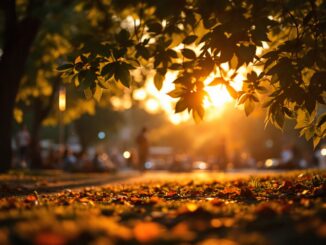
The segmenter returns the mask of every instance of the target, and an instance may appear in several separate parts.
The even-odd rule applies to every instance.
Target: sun
[[[205,90],[208,94],[208,100],[204,101],[204,106],[205,108],[214,107],[219,108],[230,102],[234,101],[234,100],[229,93],[224,85],[210,86],[208,86],[216,76],[220,76],[221,75],[217,72],[213,73],[212,73],[205,79],[204,84],[206,85]],[[238,75],[234,77],[230,83],[230,84],[234,89],[238,91],[241,90],[242,86],[242,81],[245,80],[244,73],[247,70],[239,68]],[[229,69],[228,65],[226,63],[223,68],[227,71],[226,74],[226,79],[232,75],[233,71]]]
[[[134,99],[143,101],[144,107],[149,113],[155,113],[162,111],[166,113],[169,120],[174,124],[179,124],[191,120],[191,115],[187,112],[179,113],[175,114],[174,107],[177,100],[170,97],[167,93],[174,89],[174,85],[173,82],[177,76],[177,73],[173,72],[168,72],[164,81],[162,89],[159,92],[155,87],[152,79],[149,79],[146,83],[144,88],[135,90],[134,95]],[[204,100],[205,116],[205,120],[216,119],[222,115],[227,105],[235,100],[230,95],[224,85],[211,86],[207,86],[218,74],[218,72],[211,73],[205,80],[204,83],[206,85],[205,90],[209,96]],[[237,91],[241,89],[244,78],[243,73],[245,72],[240,69],[237,76],[233,80],[230,85]],[[222,68],[229,70],[227,65]],[[228,75],[229,71],[226,75]]]

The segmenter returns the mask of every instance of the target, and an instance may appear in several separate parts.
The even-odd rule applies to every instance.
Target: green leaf
[[[310,67],[313,66],[316,60],[316,55],[317,57],[316,51],[313,49],[310,50],[303,56],[301,61],[303,65],[308,66],[306,67]]]
[[[99,87],[101,86],[96,86],[95,89],[94,94],[93,96],[96,101],[99,102],[102,96],[103,88]]]
[[[110,78],[114,75],[116,66],[116,62],[112,62],[114,63],[110,63],[106,65],[102,68],[101,74],[102,76],[106,76],[106,78]]]
[[[230,95],[233,99],[237,99],[238,97],[238,93],[232,86],[228,85],[226,85],[227,90]]]
[[[78,80],[80,84],[80,88],[83,89],[85,89],[91,87],[95,82],[97,78],[96,74],[93,71],[89,70],[84,70],[78,73]]]
[[[266,87],[262,86],[258,86],[256,87],[256,91],[257,91],[262,94],[268,93],[268,89]]]
[[[315,136],[313,140],[313,145],[315,150],[316,148],[320,142],[321,141],[321,137]]]
[[[177,63],[175,63],[171,64],[171,66],[169,68],[169,69],[174,70],[180,70],[184,67],[182,65]]]
[[[152,22],[148,24],[147,23],[148,31],[149,32],[157,33],[161,33],[161,32],[163,28],[161,24],[157,22]]]
[[[266,30],[262,28],[258,28],[256,29],[251,31],[253,41],[254,41],[257,45],[259,41],[265,41],[269,42],[270,41],[267,35],[267,30]]]
[[[167,95],[168,95],[173,98],[178,98],[183,96],[185,92],[186,91],[180,88],[175,88],[175,89],[167,93]]]
[[[189,36],[188,36],[181,42],[187,45],[191,44],[196,41],[196,39],[199,37],[195,35],[191,35]]]
[[[86,56],[84,55],[80,55],[80,58],[83,63],[88,63],[88,60]]]
[[[188,105],[187,100],[185,98],[181,98],[176,104],[175,109],[175,113],[178,113],[184,111],[186,108],[187,110]]]
[[[151,55],[149,49],[141,45],[137,45],[136,48],[137,51],[136,54],[137,57],[141,56],[142,57],[146,60],[148,60],[149,59]]]
[[[247,46],[241,45],[242,46],[238,47],[237,52],[236,51],[239,61],[238,67],[244,63],[248,64],[248,63],[252,62],[255,56],[256,50],[256,46],[252,45]]]
[[[58,67],[57,66],[57,71],[63,72],[73,69],[74,65],[70,63],[68,64],[64,64]]]
[[[119,49],[113,49],[113,55],[116,60],[117,60],[125,55],[127,50],[126,48],[123,48]]]
[[[76,86],[74,87],[79,87],[80,84],[78,80],[78,74],[74,74],[76,75],[71,76],[70,81],[70,83],[72,83]]]
[[[249,97],[249,94],[245,93],[244,93],[239,97],[238,101],[238,105],[245,103]]]
[[[321,127],[322,125],[326,123],[326,112],[322,114],[319,118],[317,123],[317,127]]]
[[[129,64],[134,68],[132,69],[136,69],[136,67],[140,67],[141,66],[140,62],[136,59],[130,59],[128,60]]]
[[[130,35],[129,31],[128,31],[124,29],[122,29],[119,33],[117,37],[119,43],[123,43],[127,41],[130,37]]]
[[[127,67],[123,65],[120,64],[117,68],[115,72],[115,79],[120,81],[125,87],[129,88],[131,79],[130,73]]]
[[[182,49],[181,51],[184,57],[188,59],[196,59],[196,55],[194,51],[190,49]]]
[[[242,64],[239,63],[239,60],[237,56],[235,55],[234,54],[229,62],[229,68],[235,70],[237,70]],[[232,77],[229,79],[233,79],[236,75],[232,78]]]
[[[247,79],[251,82],[256,82],[258,77],[256,72],[255,71],[251,71],[253,72],[247,74]]]
[[[285,115],[289,118],[293,118],[294,115],[291,110],[286,107],[283,107],[282,109]]]
[[[295,129],[298,129],[307,127],[312,123],[314,119],[314,115],[310,114],[307,111],[300,109],[296,111],[297,116],[296,119],[297,125],[296,123]]]
[[[97,81],[98,81],[98,85],[102,88],[105,89],[109,89],[110,88],[109,83],[104,80],[104,79],[99,77]]]
[[[205,113],[204,106],[203,108],[202,104],[198,105],[196,105],[193,110],[197,112],[199,117],[200,117],[201,120],[203,120]]]
[[[271,68],[266,74],[269,75],[279,74],[277,75],[287,74],[292,75],[290,74],[295,73],[295,70],[291,61],[289,58],[285,58],[285,57],[279,60],[276,65]]]
[[[279,108],[275,111],[274,112],[273,116],[272,116],[274,121],[273,121],[275,126],[276,126],[280,129],[282,130],[283,128],[284,123],[285,119],[284,114],[282,110],[282,109]]]
[[[223,84],[227,84],[227,82],[224,78],[220,77],[216,77],[212,80],[213,81],[209,83],[208,86],[214,86],[222,84],[225,85]]]
[[[203,117],[201,117],[200,112],[197,110],[193,110],[192,113],[194,121],[195,119],[196,124],[200,123],[202,121]]]
[[[311,139],[314,135],[315,132],[314,131],[313,127],[309,127],[302,130],[303,132],[304,130],[304,136],[307,141]],[[300,136],[302,136],[301,134]]]
[[[176,51],[172,49],[168,49],[166,52],[168,55],[169,56],[172,58],[178,58],[178,55]]]
[[[244,107],[246,116],[248,116],[253,112],[255,108],[255,104],[251,99],[247,99],[245,102]]]
[[[85,90],[84,88],[84,94],[87,100],[88,98],[88,100],[91,99],[93,97],[92,90],[90,88],[86,88]]]
[[[259,101],[258,97],[254,94],[251,94],[250,97],[250,99],[256,102],[260,102]]]
[[[220,63],[229,62],[231,61],[232,57],[233,57],[234,51],[233,47],[229,46],[225,46],[221,51],[221,54],[219,60]]]
[[[311,97],[312,96],[307,96],[305,100],[305,105],[307,110],[310,114],[313,113],[316,107],[316,102],[315,98]]]
[[[272,59],[270,58],[274,59],[278,59],[277,58],[279,54],[279,51],[272,51],[265,53],[262,57],[262,58],[267,59]]]
[[[161,90],[163,84],[164,78],[159,72],[156,72],[155,76],[154,77],[154,84],[157,90]]]

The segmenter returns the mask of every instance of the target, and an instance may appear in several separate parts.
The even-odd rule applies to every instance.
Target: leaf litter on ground
[[[139,183],[112,185],[104,187],[85,188],[81,190],[67,190],[53,194],[40,194],[36,192],[32,192],[27,195],[7,197],[0,199],[0,244],[52,244],[184,244],[326,244],[326,173],[322,171],[302,171],[278,175],[253,177],[246,179],[194,181],[193,180],[167,181],[162,180]]]

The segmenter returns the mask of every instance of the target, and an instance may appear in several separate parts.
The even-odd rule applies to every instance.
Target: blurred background
[[[175,100],[166,94],[175,88],[172,82],[177,75],[172,72],[167,73],[162,89],[158,91],[154,86],[153,77],[149,70],[133,70],[131,88],[127,89],[117,83],[94,95],[95,99],[87,99],[87,91],[58,74],[56,67],[72,57],[76,57],[81,43],[86,43],[84,49],[96,49],[96,44],[114,35],[119,28],[132,29],[135,21],[130,13],[121,11],[121,16],[113,15],[110,11],[110,1],[70,1],[32,1],[29,6],[27,0],[16,1],[17,19],[37,16],[43,20],[28,55],[19,89],[14,112],[15,120],[14,132],[12,136],[12,147],[15,153],[12,165],[16,168],[64,169],[68,171],[117,171],[129,169],[182,171],[203,170],[263,169],[326,168],[325,158],[326,154],[325,140],[320,143],[317,149],[300,137],[291,122],[287,122],[284,132],[264,123],[265,111],[259,108],[247,119],[242,107],[238,107],[224,86],[206,87],[209,98],[205,103],[206,114],[203,122],[196,124],[187,112],[174,114]],[[244,76],[240,69],[231,86],[240,91]],[[0,43],[2,48],[6,33],[1,29]],[[208,77],[205,83],[209,84],[214,76]],[[1,11],[0,22],[4,22],[4,16]],[[114,1],[115,5],[119,5],[120,1]],[[0,57],[4,53],[0,47]],[[228,66],[223,67],[228,72]]]
[[[132,91],[128,90],[119,95],[104,94],[100,102],[85,99],[83,94],[76,93],[75,89],[68,86],[60,89],[54,100],[52,112],[48,116],[40,127],[40,160],[40,168],[51,169],[62,168],[69,171],[107,171],[111,172],[130,169],[149,170],[185,171],[200,170],[213,170],[228,171],[236,169],[287,169],[310,168],[325,168],[326,145],[322,143],[320,147],[314,150],[311,143],[300,137],[291,122],[287,122],[284,132],[264,123],[265,113],[263,109],[257,109],[251,117],[246,117],[244,113],[223,87],[214,87],[214,91],[208,91],[212,100],[206,102],[206,113],[205,120],[196,124],[188,113],[174,114],[174,107],[175,101],[167,94],[171,89],[173,79],[168,76],[161,91],[157,91],[151,79],[145,82],[144,88],[136,89]],[[12,142],[15,153],[14,168],[26,168],[31,167],[30,161],[35,161],[29,149],[26,161],[21,159],[17,139],[24,124],[29,132],[33,125],[33,116],[36,112],[30,107],[26,106],[20,122],[16,124],[16,132]],[[139,163],[139,143],[136,138],[145,126],[146,130],[146,136],[148,152],[143,163]]]

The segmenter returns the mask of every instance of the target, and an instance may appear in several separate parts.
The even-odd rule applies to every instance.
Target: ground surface
[[[169,173],[147,173],[140,176],[130,175],[126,176],[84,175],[51,174],[47,176],[13,175],[0,176],[2,198],[0,200],[0,244],[205,244],[220,244],[224,245],[243,244],[326,244],[326,173],[318,171],[297,171],[288,173],[250,172],[221,174],[200,172],[183,174]],[[93,184],[107,185],[90,188],[82,186]],[[24,191],[14,191],[21,186],[27,185],[27,181],[28,185]],[[66,185],[76,189],[61,189]],[[57,192],[47,193],[47,188]],[[54,186],[62,188],[51,189]]]

